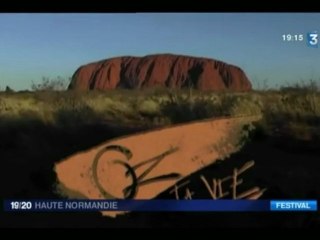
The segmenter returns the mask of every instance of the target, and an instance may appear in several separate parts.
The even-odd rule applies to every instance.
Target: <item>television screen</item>
[[[317,204],[320,197],[320,66],[320,13],[224,13],[50,13],[24,14],[0,13],[0,111],[1,195],[3,206],[0,227],[77,227],[212,227],[245,228],[249,227],[320,228],[320,216]]]

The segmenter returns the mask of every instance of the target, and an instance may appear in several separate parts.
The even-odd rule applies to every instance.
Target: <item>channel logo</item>
[[[271,201],[270,202],[270,210],[273,211],[317,211],[317,201],[315,200],[273,200]]]
[[[309,47],[318,48],[319,43],[319,39],[318,36],[319,36],[317,32],[310,32],[312,33],[307,33],[307,44]]]

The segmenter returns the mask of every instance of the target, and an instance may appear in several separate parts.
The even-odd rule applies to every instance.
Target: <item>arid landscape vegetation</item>
[[[317,81],[311,81],[284,87],[279,90],[255,90],[248,92],[237,92],[225,91],[221,92],[195,90],[191,88],[178,90],[162,88],[151,88],[143,90],[130,90],[122,89],[102,91],[90,91],[56,90],[64,83],[54,79],[45,81],[37,86],[33,86],[34,91],[26,91],[20,92],[6,91],[0,92],[0,103],[1,125],[12,125],[35,121],[47,126],[66,128],[70,128],[100,124],[114,124],[135,127],[144,127],[151,128],[209,118],[246,116],[255,115],[262,115],[263,117],[256,130],[260,134],[268,136],[284,136],[303,141],[319,141],[320,133],[318,127],[320,123],[320,95]]]

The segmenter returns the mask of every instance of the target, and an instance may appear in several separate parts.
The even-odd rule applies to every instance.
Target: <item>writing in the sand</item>
[[[160,181],[173,180],[177,180],[182,177],[179,173],[174,171],[162,174],[152,177],[148,177],[149,175],[158,165],[162,161],[169,155],[178,151],[177,147],[168,150],[156,156],[141,162],[133,166],[129,165],[129,161],[133,155],[129,149],[125,147],[117,145],[112,145],[104,148],[100,151],[96,155],[92,165],[93,175],[93,179],[95,182],[97,187],[102,195],[107,199],[115,197],[103,187],[99,180],[97,172],[99,159],[100,160],[103,154],[109,151],[116,151],[121,153],[125,158],[122,160],[116,159],[110,160],[112,164],[116,164],[120,165],[126,169],[125,177],[131,177],[131,184],[123,189],[124,198],[129,199],[134,199],[141,186],[158,183]],[[241,176],[242,174],[254,166],[254,161],[249,161],[239,168],[234,168],[231,174],[222,178],[214,178],[209,182],[208,178],[202,175],[199,176],[201,181],[204,185],[212,199],[218,199],[232,196],[232,199],[256,199],[260,197],[265,190],[258,187],[253,187],[239,193],[237,188],[245,182]],[[175,195],[175,199],[192,199],[195,192],[189,186],[190,180],[174,186],[170,193]],[[145,170],[138,175],[136,171],[146,165],[150,165]]]
[[[222,178],[214,178],[210,181],[204,176],[200,174],[200,180],[204,185],[211,198],[214,200],[232,196],[232,199],[257,199],[262,196],[265,190],[258,187],[253,187],[241,192],[238,192],[238,187],[245,182],[240,176],[245,172],[254,166],[254,161],[247,161],[242,167],[238,168],[234,168],[232,174]],[[195,194],[195,190],[190,189],[189,184],[190,186],[190,180],[174,186],[170,193],[170,194],[174,194],[177,200],[182,199],[192,199],[194,194]]]
[[[102,195],[107,199],[111,197],[116,198],[106,191],[100,182],[97,173],[98,163],[101,158],[103,154],[109,151],[116,151],[121,153],[126,158],[123,160],[111,160],[111,164],[117,164],[123,166],[126,170],[125,178],[131,176],[132,184],[127,187],[123,189],[124,198],[129,199],[133,199],[136,195],[140,187],[144,185],[153,184],[161,181],[173,179],[178,179],[180,176],[180,174],[176,172],[168,172],[168,173],[148,178],[148,175],[157,167],[159,163],[165,159],[165,157],[178,151],[178,147],[174,147],[156,156],[141,162],[133,166],[131,166],[128,162],[133,156],[132,152],[127,148],[123,146],[117,145],[112,145],[104,148],[100,151],[96,155],[92,165],[93,175],[93,179],[95,182],[97,187]],[[146,165],[151,165],[142,172],[139,176],[136,172],[136,170]]]

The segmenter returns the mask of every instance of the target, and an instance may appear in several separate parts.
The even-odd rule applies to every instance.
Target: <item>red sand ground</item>
[[[242,129],[244,125],[259,119],[259,117],[240,117],[242,118],[213,119],[165,128],[157,130],[142,133],[105,142],[85,152],[78,153],[56,164],[55,170],[63,191],[67,195],[71,197],[77,197],[93,199],[102,199],[125,198],[123,190],[133,182],[132,178],[124,176],[127,169],[126,164],[129,164],[135,171],[137,177],[141,176],[153,163],[157,164],[151,171],[146,174],[144,178],[138,181],[145,180],[159,176],[169,174],[176,174],[176,177],[171,178],[151,184],[145,184],[139,188],[133,197],[136,199],[151,199],[155,197],[160,193],[172,186],[183,178],[213,163],[217,160],[227,158],[230,154],[239,150],[238,142],[244,133]],[[127,148],[131,153],[127,152],[127,156],[123,152],[111,150],[102,152],[108,146],[121,146]],[[155,160],[147,164],[141,165],[144,161],[154,159]],[[114,213],[104,211],[104,215],[114,215]],[[100,152],[101,156],[97,159],[96,155]],[[120,160],[120,164],[115,162],[115,159]]]

